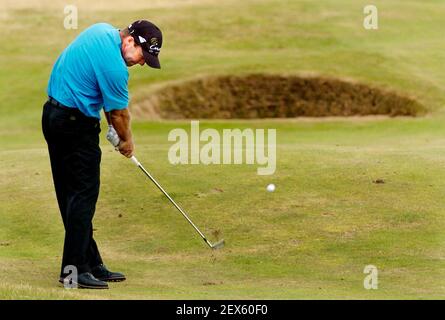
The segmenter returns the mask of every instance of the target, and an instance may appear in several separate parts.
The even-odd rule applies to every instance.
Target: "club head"
[[[216,250],[221,248],[224,247],[225,243],[224,239],[221,240],[216,243],[212,245],[212,249]]]

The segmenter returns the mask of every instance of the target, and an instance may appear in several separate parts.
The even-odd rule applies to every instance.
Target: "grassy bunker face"
[[[420,103],[413,99],[393,92],[341,80],[315,77],[307,78],[292,76],[266,75],[257,74],[245,76],[227,76],[203,78],[165,87],[155,92],[147,99],[135,104],[133,108],[136,116],[143,118],[160,118],[171,119],[204,118],[224,119],[235,118],[271,118],[345,116],[383,115],[396,116],[414,116],[424,113],[425,109]]]

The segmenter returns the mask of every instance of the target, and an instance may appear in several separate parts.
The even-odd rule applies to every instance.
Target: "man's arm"
[[[120,142],[118,146],[118,149],[120,153],[129,158],[133,155],[134,149],[134,145],[130,126],[130,122],[131,118],[128,108],[120,110],[113,110],[109,112],[105,112],[108,124],[112,125],[116,131],[120,139]]]

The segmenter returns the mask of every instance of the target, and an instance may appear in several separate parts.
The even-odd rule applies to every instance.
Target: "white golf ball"
[[[273,184],[269,184],[267,187],[267,191],[271,192],[275,191],[275,185]]]

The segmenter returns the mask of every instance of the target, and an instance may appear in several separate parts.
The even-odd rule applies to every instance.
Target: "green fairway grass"
[[[63,2],[40,0],[28,5],[9,1],[0,18],[0,34],[4,44],[0,48],[0,293],[2,299],[445,299],[445,175],[444,94],[445,80],[443,26],[445,4],[440,1],[373,1],[379,10],[379,31],[366,31],[362,26],[364,1],[276,1],[270,0],[222,1],[191,1],[187,4],[143,6],[121,10],[122,2],[110,1],[109,7],[88,7],[87,1],[79,1],[79,30],[63,29]],[[277,129],[277,169],[274,175],[258,176],[257,165],[171,165],[168,160],[168,133],[175,128],[190,130],[190,121],[146,121],[132,119],[137,158],[171,195],[212,242],[224,237],[227,247],[218,251],[211,251],[182,216],[132,162],[113,150],[105,138],[106,124],[102,122],[101,145],[102,149],[101,190],[94,221],[95,236],[105,262],[111,269],[124,272],[128,281],[110,284],[110,291],[65,290],[58,282],[64,232],[55,196],[46,146],[40,127],[41,111],[51,67],[60,53],[78,33],[92,23],[105,21],[121,28],[140,17],[159,23],[166,39],[160,57],[162,67],[160,71],[137,66],[130,69],[130,92],[134,102],[141,100],[155,88],[207,75],[254,73],[320,75],[356,81],[391,90],[417,99],[431,111],[426,116],[417,118],[366,117],[314,119],[201,120],[200,128]],[[377,290],[364,290],[364,267],[375,264],[379,273]],[[266,192],[268,183],[276,184],[275,192]]]

